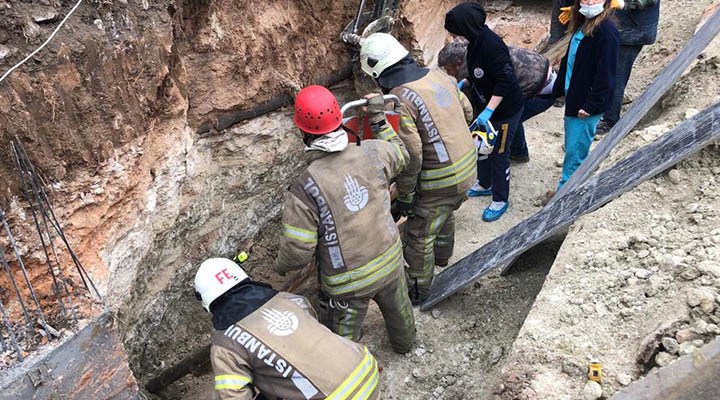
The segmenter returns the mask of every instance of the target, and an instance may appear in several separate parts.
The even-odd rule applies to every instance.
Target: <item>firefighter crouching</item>
[[[390,211],[389,183],[406,167],[408,155],[404,145],[386,119],[382,95],[368,95],[368,117],[375,139],[365,140],[359,145],[348,143],[348,136],[341,124],[340,108],[333,94],[322,86],[310,86],[300,91],[295,100],[295,123],[302,132],[308,166],[292,184],[286,196],[282,220],[283,231],[275,269],[280,273],[303,268],[315,257],[320,275],[321,292],[320,320],[334,332],[344,337],[359,341],[363,322],[371,298],[376,302],[383,316],[391,345],[396,352],[405,353],[411,349],[415,339],[415,323],[403,271],[403,257],[400,236]]]
[[[304,297],[274,290],[268,285],[251,281],[241,267],[231,260],[223,258],[211,258],[202,263],[195,276],[196,295],[202,302],[204,308],[212,313],[214,332],[212,337],[211,360],[215,376],[215,387],[220,399],[249,400],[255,398],[257,391],[267,398],[294,399],[379,399],[379,374],[376,360],[364,346],[335,335],[314,318],[312,309]]]

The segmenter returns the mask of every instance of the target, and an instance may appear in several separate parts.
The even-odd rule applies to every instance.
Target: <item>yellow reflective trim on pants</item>
[[[241,389],[243,388],[253,381],[249,378],[242,375],[219,375],[215,377],[215,390],[232,389]]]
[[[378,373],[375,359],[365,347],[364,350],[365,355],[362,361],[341,385],[326,398],[329,400],[342,399],[346,399],[348,395],[354,391],[366,378],[371,371],[372,375],[371,378],[375,378],[376,381]]]
[[[402,254],[402,246],[399,238],[388,250],[368,263],[358,268],[336,275],[322,277],[324,288],[328,295],[335,296],[343,294],[370,286],[391,273],[397,267],[401,264]]]
[[[402,245],[399,237],[390,247],[381,254],[363,266],[335,275],[323,276],[323,281],[329,286],[338,286],[370,276],[377,272],[384,266],[388,264],[388,262],[393,261],[402,250]]]
[[[318,238],[318,233],[312,231],[300,228],[287,224],[283,224],[283,233],[286,237],[300,241],[308,243],[316,243]]]
[[[421,180],[419,184],[421,190],[432,190],[439,189],[455,185],[460,183],[472,176],[476,168],[475,163],[469,163],[468,165],[464,166],[462,170],[458,170],[456,174],[443,179],[426,181]]]
[[[447,177],[453,174],[459,170],[464,170],[464,167],[469,163],[476,161],[476,151],[477,150],[473,149],[464,156],[458,161],[448,166],[436,169],[426,170],[421,171],[420,178],[421,176],[421,180],[429,180]]]
[[[506,123],[501,125],[501,132],[503,133],[503,137],[501,141],[501,145],[498,151],[498,155],[504,153],[505,149],[507,136],[508,134],[509,125],[510,124]]]

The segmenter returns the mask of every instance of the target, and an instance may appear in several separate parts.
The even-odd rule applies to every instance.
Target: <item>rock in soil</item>
[[[599,399],[602,395],[602,389],[601,385],[594,381],[588,381],[585,385],[583,391],[583,395],[585,400],[594,400]]]
[[[677,340],[673,338],[669,337],[663,337],[662,341],[661,342],[665,350],[666,351],[670,354],[677,354],[679,350],[679,344]]]
[[[680,344],[679,349],[679,355],[681,356],[686,355],[694,353],[693,352],[696,348],[693,344],[692,342],[685,342]]]
[[[671,363],[674,359],[674,358],[671,354],[664,352],[660,352],[656,355],[655,359],[655,363],[660,367],[662,367],[666,366]]]
[[[701,336],[694,332],[690,329],[683,329],[678,331],[677,330],[675,337],[678,343],[682,344],[683,343],[698,339]]]
[[[619,384],[623,386],[626,386],[630,384],[632,380],[631,376],[627,374],[623,373],[619,373],[616,379]]]

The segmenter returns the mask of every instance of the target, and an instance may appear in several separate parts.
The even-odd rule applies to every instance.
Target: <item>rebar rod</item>
[[[23,361],[22,352],[13,329],[12,324],[11,324],[5,308],[1,300],[0,301],[0,309],[2,316],[3,322],[6,327],[11,342],[18,356],[18,361]]]
[[[55,248],[52,232],[48,226],[49,215],[41,200],[40,190],[43,186],[33,169],[32,164],[28,157],[20,157],[21,147],[19,142],[13,144],[13,148],[21,174],[26,171],[29,176],[29,183],[37,203],[37,207],[42,218],[45,234],[47,234],[50,249],[55,260],[60,278],[59,281],[67,297],[68,307],[75,323],[78,321],[71,295],[67,288],[66,278],[60,261]],[[56,286],[56,294],[62,297],[54,271],[52,264],[43,241],[43,236],[36,217],[33,211],[33,217],[42,242],[49,268]],[[26,194],[26,199],[33,209],[33,205],[29,195]],[[66,315],[66,309],[59,298],[61,306]],[[23,186],[26,184],[23,176],[20,177],[23,182]]]
[[[8,262],[4,254],[4,251],[0,251],[0,259],[8,275],[11,285],[15,292],[23,312],[28,325],[32,327],[32,321],[26,307],[16,282],[13,276]],[[2,215],[2,210],[0,210],[0,215]]]
[[[40,191],[43,202],[49,212],[50,222],[54,229],[65,245],[80,275],[86,289],[90,290],[90,286],[94,290],[97,297],[102,301],[102,297],[96,287],[69,243],[63,231],[51,205],[48,197],[42,185],[40,185]],[[26,152],[16,135],[16,141],[23,158],[28,159]],[[39,176],[31,162],[29,165],[33,174],[35,177]]]
[[[53,265],[48,252],[43,232],[40,226],[34,204],[28,189],[29,184],[25,176],[26,171],[19,157],[15,143],[11,143],[15,163],[17,168],[23,194],[30,207],[31,214],[42,245],[46,261],[53,283],[53,290],[56,296],[62,312],[65,315],[67,315],[67,311],[64,303],[63,303],[57,278],[55,274]],[[37,193],[33,187],[33,189],[37,201],[38,199]],[[39,202],[37,207],[40,207]]]
[[[27,285],[33,300],[36,306],[37,313],[40,319],[41,324],[49,336],[51,331],[49,329],[40,305],[28,275],[23,261],[13,237],[4,214],[0,209],[0,219],[8,236],[12,248],[23,275],[25,281]]]

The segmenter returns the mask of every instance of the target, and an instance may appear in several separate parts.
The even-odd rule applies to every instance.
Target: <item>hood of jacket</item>
[[[269,285],[257,282],[250,281],[248,282],[243,282],[236,286],[219,298],[212,302],[210,308],[213,315],[212,323],[216,330],[225,330],[231,325],[241,320],[252,313],[263,305],[279,292],[273,289]]]
[[[485,25],[486,19],[486,13],[484,9],[480,4],[474,3],[463,3],[458,5],[446,13],[444,26],[446,30],[452,34],[465,37],[471,44],[482,39],[486,32],[489,28]]]

